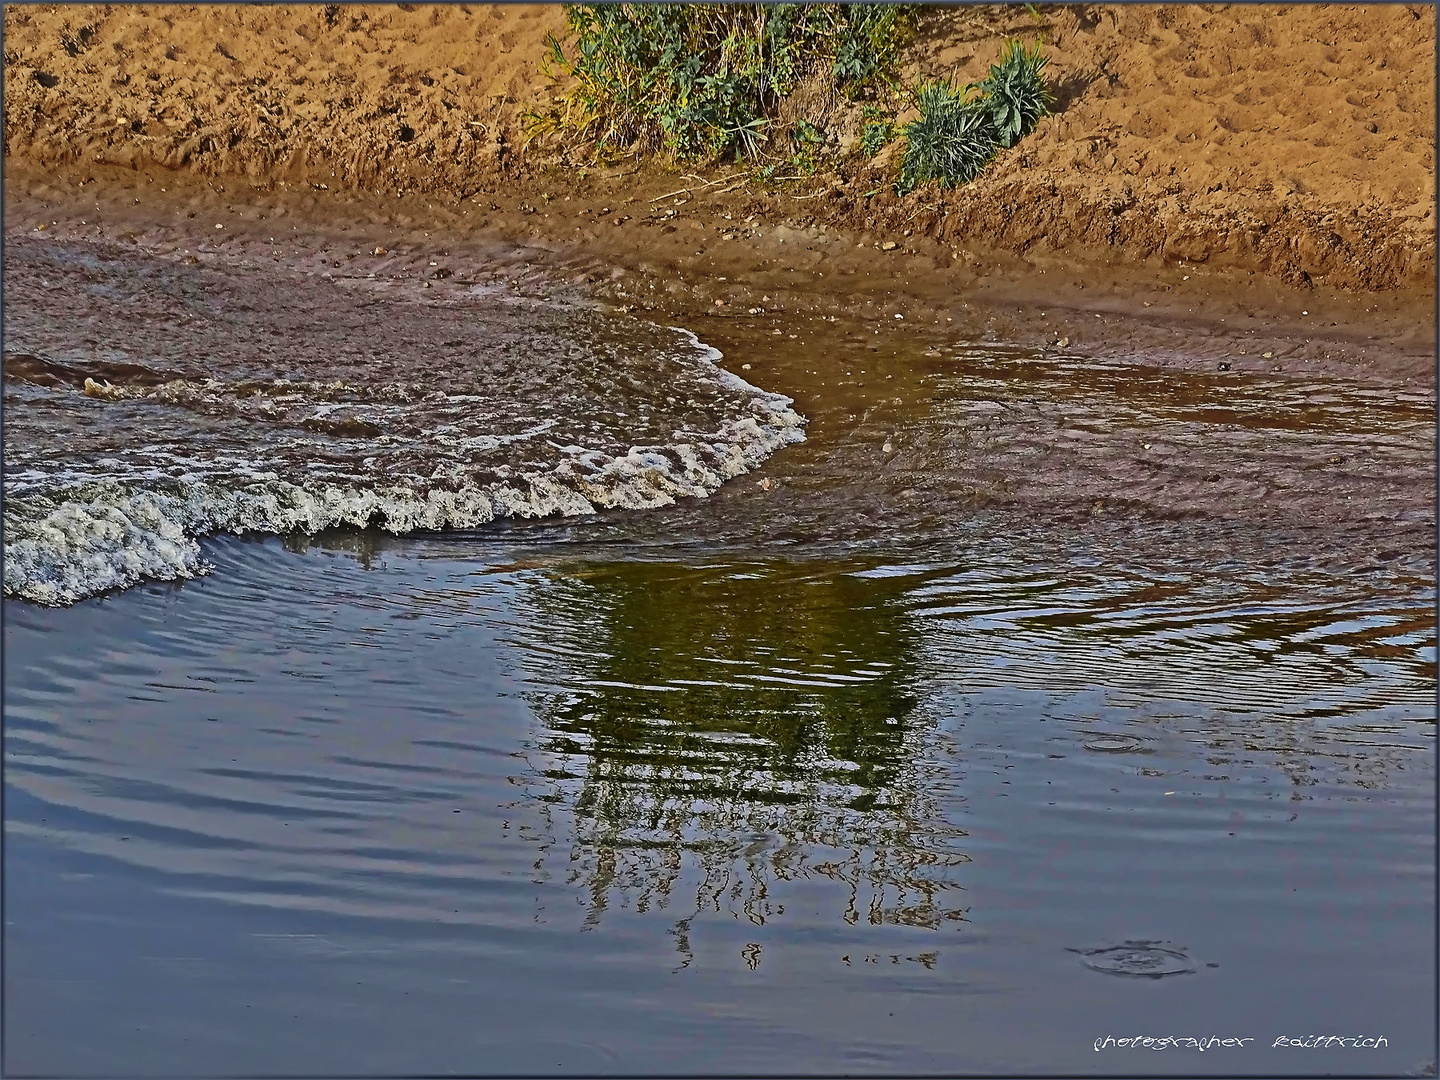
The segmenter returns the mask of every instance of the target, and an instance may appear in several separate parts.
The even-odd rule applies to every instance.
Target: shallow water
[[[499,518],[592,513],[601,508],[647,508],[706,494],[802,436],[803,421],[780,395],[766,393],[714,365],[719,355],[683,330],[653,326],[568,299],[514,297],[492,283],[470,282],[440,305],[384,298],[382,286],[356,287],[343,295],[303,278],[236,265],[217,271],[92,245],[15,240],[6,249],[11,274],[70,299],[70,318],[59,320],[48,306],[11,308],[6,338],[6,594],[46,603],[66,603],[141,580],[191,577],[204,571],[194,539],[212,533],[308,533],[343,524],[407,531],[471,527]]]
[[[180,583],[149,582],[62,608],[6,603],[6,1063],[11,1074],[1055,1073],[1394,1074],[1434,1061],[1434,600],[1431,555],[1412,540],[1427,524],[1395,477],[1424,468],[1427,403],[1340,386],[1157,378],[1076,357],[894,336],[872,351],[854,326],[810,324],[776,342],[730,327],[724,364],[761,389],[743,392],[707,373],[716,415],[785,393],[808,420],[805,438],[697,500],[400,537],[375,529],[197,542],[211,573]],[[1364,511],[1322,528],[1246,495],[1291,468],[1294,504],[1348,481],[1311,478],[1308,461],[1335,448],[1380,458]],[[1215,439],[1233,460],[1181,516],[1156,510]],[[539,321],[553,357],[610,323],[578,300]],[[1096,1051],[1105,1035],[1250,1038],[1245,1048]],[[632,319],[637,352],[701,372],[708,356]],[[1385,1036],[1378,1049],[1273,1049],[1276,1037]],[[63,327],[32,317],[30,352],[66,362]],[[657,405],[651,385],[610,372],[603,389]],[[510,324],[477,301],[464,316],[496,341]],[[456,310],[404,302],[415,335]],[[307,347],[358,340],[327,314]],[[618,450],[630,430],[592,406]]]

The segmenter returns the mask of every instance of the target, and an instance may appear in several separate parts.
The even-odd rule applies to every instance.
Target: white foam
[[[439,468],[432,488],[327,482],[315,470],[297,482],[251,469],[221,477],[194,474],[104,479],[91,470],[69,475],[64,485],[42,493],[30,469],[8,494],[5,510],[4,594],[48,605],[66,605],[101,592],[151,580],[187,579],[207,572],[196,538],[217,533],[313,533],[336,526],[375,526],[394,533],[472,528],[500,518],[591,514],[600,509],[652,509],[684,497],[707,497],[726,481],[751,470],[782,447],[804,440],[804,418],[791,408],[791,398],[761,390],[714,365],[722,354],[683,331],[716,381],[742,396],[730,418],[712,432],[677,432],[671,443],[632,446],[619,457],[573,444],[552,445],[560,459],[547,471],[491,470],[500,480],[473,485]],[[546,422],[517,435],[497,436],[494,445],[533,439],[552,426]]]

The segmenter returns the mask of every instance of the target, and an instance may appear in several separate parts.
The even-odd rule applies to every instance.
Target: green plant
[[[874,157],[892,139],[894,132],[892,118],[873,106],[866,106],[863,112],[864,123],[859,141],[860,150],[868,157]]]
[[[805,119],[800,118],[795,120],[790,132],[790,141],[794,151],[789,160],[790,166],[802,173],[808,174],[814,172],[818,154],[822,150],[825,140],[824,134],[816,125]]]
[[[986,77],[972,86],[981,93],[983,104],[989,109],[999,145],[1008,149],[1030,132],[1039,119],[1048,114],[1053,103],[1053,95],[1040,74],[1048,62],[1037,42],[1029,50],[1018,40],[1007,41],[998,64],[991,66]]]
[[[860,139],[860,146],[863,153],[868,157],[873,157],[890,142],[892,131],[891,126],[888,122],[880,121],[870,121],[864,125]]]
[[[527,134],[555,132],[591,140],[596,158],[622,150],[664,150],[680,160],[719,156],[758,157],[780,103],[803,79],[822,71],[851,93],[891,70],[913,19],[908,6],[873,4],[656,4],[598,3],[565,6],[574,45],[571,53],[552,35],[542,69],[555,78],[569,77],[573,82],[548,111],[527,113]],[[803,154],[810,143],[802,131],[794,141]]]
[[[1010,148],[1033,129],[1037,120],[1048,114],[1054,98],[1040,75],[1047,61],[1038,43],[1028,49],[1016,40],[1007,42],[1000,60],[981,81],[958,87],[949,79],[929,81],[918,86],[914,96],[921,116],[905,128],[906,146],[896,187],[902,194],[932,180],[948,187],[971,182],[1002,148]]]
[[[823,135],[819,128],[808,120],[802,118],[795,121],[793,137],[798,147],[809,147],[820,144],[823,140]]]
[[[756,156],[767,139],[764,130],[772,122],[768,119],[758,118],[751,121],[723,130],[722,134],[728,138],[729,142],[735,149],[737,157],[747,156],[752,157]]]
[[[896,58],[913,30],[914,8],[909,4],[839,4],[840,23],[832,68],[834,76],[841,88],[852,94],[862,90],[876,80],[888,80]]]
[[[969,96],[969,87],[957,87],[950,79],[923,82],[916,90],[916,101],[921,116],[905,128],[906,145],[897,187],[903,194],[929,181],[938,181],[947,186],[968,183],[978,175],[995,155],[996,143],[990,112]]]

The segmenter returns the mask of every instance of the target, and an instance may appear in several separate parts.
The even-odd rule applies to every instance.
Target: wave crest
[[[464,443],[485,453],[485,461],[453,454],[452,425],[435,425],[403,440],[406,454],[423,457],[428,445],[445,446],[426,482],[383,483],[352,477],[341,480],[259,468],[175,467],[109,477],[103,468],[41,470],[27,469],[16,476],[5,505],[4,594],[48,605],[67,605],[98,593],[151,580],[177,580],[207,573],[197,538],[216,533],[312,534],[336,526],[377,527],[396,534],[477,527],[498,519],[582,515],[610,509],[643,510],[666,506],[683,497],[707,497],[726,481],[754,469],[778,449],[804,439],[805,419],[791,408],[791,399],[761,390],[714,365],[720,354],[686,333],[698,357],[687,375],[706,384],[712,399],[707,416],[719,425],[710,431],[676,429],[670,441],[627,446],[618,453],[576,443],[545,442],[537,461],[536,438],[556,434],[550,421],[517,433],[468,433]],[[68,381],[60,389],[121,407],[179,407],[214,402],[220,383],[208,379],[203,389],[173,381],[123,387],[86,380],[80,387]],[[495,461],[495,456],[522,440],[528,451],[517,469]],[[293,396],[301,384],[286,381],[281,389]],[[661,402],[672,386],[657,387]],[[193,411],[211,413],[209,404]]]

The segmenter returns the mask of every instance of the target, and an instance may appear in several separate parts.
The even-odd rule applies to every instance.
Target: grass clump
[[[1053,94],[1042,78],[1042,72],[1048,61],[1037,42],[1028,49],[1017,40],[1008,41],[998,64],[992,65],[986,77],[973,85],[980,95],[980,103],[989,110],[998,146],[1009,148],[1032,131],[1039,119],[1048,114],[1054,102]]]
[[[915,97],[920,116],[905,128],[906,147],[896,188],[903,194],[932,180],[948,187],[968,183],[977,177],[1000,149],[1011,147],[1032,130],[1039,119],[1049,113],[1054,97],[1040,74],[1048,61],[1038,43],[1028,48],[1017,41],[1008,41],[998,64],[992,65],[986,78],[959,88],[948,78],[919,84]]]
[[[921,83],[915,92],[920,117],[905,127],[906,146],[897,187],[903,194],[927,182],[939,181],[944,187],[967,183],[976,177],[996,154],[997,146],[990,113],[970,98],[968,88],[957,87],[948,78]]]
[[[806,79],[820,74],[851,96],[890,74],[914,19],[909,5],[863,4],[663,4],[601,3],[565,6],[574,45],[571,53],[553,36],[548,40],[547,74],[574,80],[548,112],[528,114],[529,134],[556,132],[592,141],[595,156],[602,158],[626,151],[665,151],[678,159],[758,157],[780,103]]]

